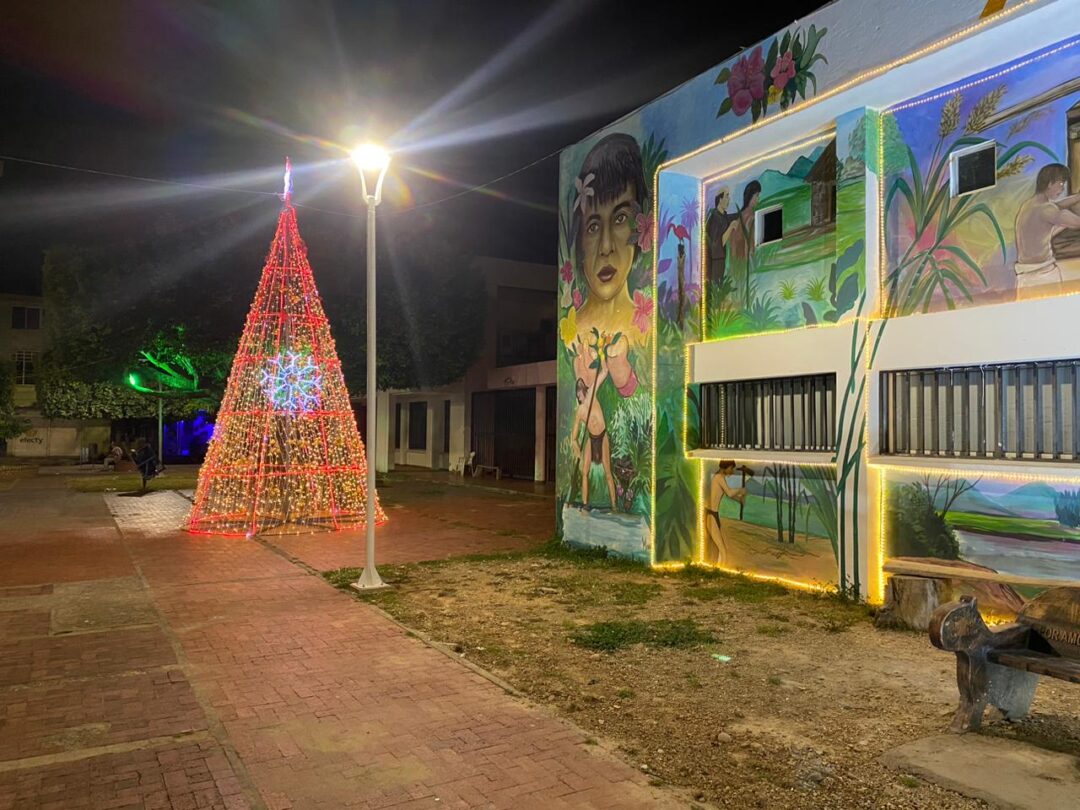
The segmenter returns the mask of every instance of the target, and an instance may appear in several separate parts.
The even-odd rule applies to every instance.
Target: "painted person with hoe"
[[[726,554],[726,546],[720,521],[721,502],[725,496],[740,505],[740,520],[748,491],[745,485],[732,488],[726,479],[738,471],[735,460],[721,460],[711,478],[707,508],[705,509],[706,519],[706,533],[711,543],[716,549],[715,563],[722,563]],[[743,483],[748,472],[752,474],[746,466],[741,468],[743,475]]]

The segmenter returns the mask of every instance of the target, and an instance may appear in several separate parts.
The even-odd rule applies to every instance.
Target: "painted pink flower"
[[[652,299],[644,295],[639,291],[635,291],[633,298],[635,310],[632,319],[635,326],[642,334],[647,334],[651,324],[651,319],[653,311],[653,303]]]
[[[573,292],[573,304],[575,309],[580,309],[583,304],[583,297],[581,291],[576,288]]]
[[[735,115],[741,115],[748,111],[755,100],[761,100],[765,95],[764,59],[761,46],[757,46],[749,55],[738,59],[732,68],[728,82],[728,91],[732,104],[732,109]]]
[[[637,230],[636,243],[639,248],[642,252],[648,252],[652,249],[653,235],[653,222],[652,217],[639,212],[636,216],[636,226]]]
[[[573,280],[573,272],[571,262],[567,261],[562,266],[560,270],[561,277],[564,282],[569,283]]]
[[[774,84],[779,90],[783,90],[789,80],[794,79],[796,72],[792,51],[788,51],[780,56],[770,74]]]

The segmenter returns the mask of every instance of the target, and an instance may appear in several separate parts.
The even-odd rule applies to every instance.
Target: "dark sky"
[[[335,145],[353,143],[368,133],[406,149],[395,161],[396,178],[379,213],[390,228],[408,228],[418,217],[454,231],[474,253],[555,263],[557,158],[551,158],[494,186],[497,195],[473,194],[416,212],[406,210],[511,172],[577,140],[824,4],[819,1],[759,4],[630,2],[626,0],[527,2],[523,0],[172,0],[6,0],[0,22],[0,154],[129,175],[215,183],[270,192],[277,190],[284,154],[302,167],[296,172],[297,202],[324,209],[361,212],[356,180]],[[8,161],[0,178],[0,290],[35,287],[43,247],[57,242],[99,239],[145,227],[145,216],[166,216],[181,224],[233,211],[272,221],[278,208],[271,197],[148,185]],[[330,227],[362,229],[363,223],[308,208],[300,219]],[[255,228],[257,238],[268,243],[271,230]]]

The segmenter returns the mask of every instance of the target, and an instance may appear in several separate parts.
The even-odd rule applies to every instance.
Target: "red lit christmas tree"
[[[200,472],[189,527],[191,532],[229,535],[288,534],[358,527],[366,522],[367,471],[363,443],[359,435],[335,347],[298,228],[291,196],[290,168],[287,161],[284,202],[274,238],[238,348],[206,458]],[[385,513],[377,507],[376,521],[385,522]]]

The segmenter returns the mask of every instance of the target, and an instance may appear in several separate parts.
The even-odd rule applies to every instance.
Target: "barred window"
[[[1075,428],[1080,418],[1079,382],[1080,359],[882,372],[881,381],[880,445],[882,454],[946,457],[1077,461],[1080,457],[1080,435]]]
[[[709,449],[781,451],[830,452],[835,448],[835,425],[836,374],[819,374],[805,376],[708,383],[701,384],[700,429],[702,447]]]

